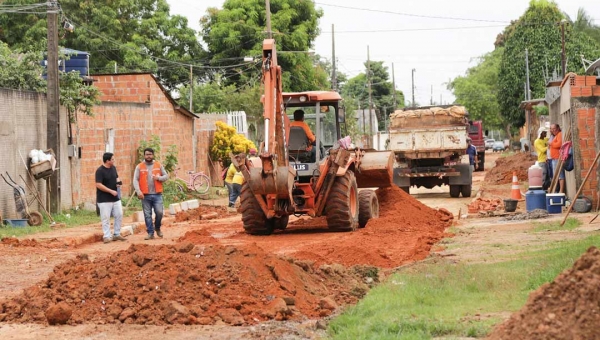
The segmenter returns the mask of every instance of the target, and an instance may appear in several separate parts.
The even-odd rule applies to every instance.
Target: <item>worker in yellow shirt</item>
[[[545,190],[550,186],[551,180],[550,176],[548,174],[547,164],[547,160],[548,140],[546,131],[542,131],[539,136],[534,142],[534,148],[537,153],[538,157],[538,166],[542,167],[543,189]]]
[[[293,116],[294,114],[294,121],[290,123],[290,127],[301,127],[304,131],[308,139],[309,143],[305,151],[311,151],[311,159],[313,163],[316,159],[316,149],[312,147],[316,144],[316,138],[308,125],[304,120],[304,111],[299,109],[294,111]]]
[[[225,180],[226,185],[229,191],[229,202],[228,207],[234,207],[237,199],[241,193],[242,183],[243,185],[244,179],[243,174],[235,167],[233,163],[229,166]],[[241,160],[245,160],[246,155],[242,153],[238,155]]]

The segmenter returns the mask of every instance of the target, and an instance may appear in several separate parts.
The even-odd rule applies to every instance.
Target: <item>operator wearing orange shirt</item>
[[[290,127],[302,127],[310,143],[307,147],[306,150],[311,152],[311,158],[313,162],[316,160],[316,148],[311,147],[316,144],[316,138],[310,129],[310,127],[304,121],[304,111],[299,109],[293,112],[294,117],[294,121],[290,123]]]

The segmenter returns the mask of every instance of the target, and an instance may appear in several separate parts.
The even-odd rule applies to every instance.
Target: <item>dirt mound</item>
[[[488,339],[495,340],[505,339],[518,340],[536,340],[599,339],[600,312],[598,303],[600,296],[600,250],[592,246],[587,252],[576,261],[572,268],[563,272],[551,283],[544,285],[531,294],[525,306],[519,311],[515,313],[505,322],[497,327]]]
[[[347,269],[341,266],[323,266],[316,270],[310,262],[283,259],[266,253],[255,245],[242,248],[216,245],[196,246],[188,242],[169,246],[133,245],[127,250],[116,252],[107,257],[92,261],[84,254],[55,267],[49,278],[27,289],[17,297],[0,303],[0,322],[46,322],[46,311],[59,303],[72,313],[66,322],[70,324],[88,323],[167,324],[211,324],[222,322],[233,325],[253,324],[265,320],[299,319],[329,315],[340,305],[354,303],[368,291],[369,286],[362,282],[371,276],[370,283],[377,279],[377,268],[357,268]]]
[[[484,182],[492,184],[503,184],[512,183],[513,172],[516,171],[520,183],[528,180],[528,170],[530,166],[534,164],[537,158],[529,153],[517,153],[510,156],[498,158],[494,167],[487,172]]]
[[[368,222],[365,228],[352,233],[346,234],[333,242],[328,239],[322,242],[301,247],[292,256],[296,258],[314,260],[317,264],[328,263],[339,263],[347,266],[358,265],[368,265],[386,268],[392,268],[407,262],[421,260],[427,256],[433,244],[449,235],[444,232],[445,228],[451,225],[453,217],[451,213],[444,209],[436,210],[426,206],[396,186],[388,188],[377,189],[377,194],[380,206],[379,217]]]
[[[237,215],[237,212],[232,212],[228,211],[227,207],[220,206],[216,206],[200,205],[198,208],[179,212],[177,213],[175,218],[176,222],[190,221],[211,219],[218,218],[223,218]]]

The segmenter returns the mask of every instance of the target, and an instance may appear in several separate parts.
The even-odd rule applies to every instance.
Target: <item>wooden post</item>
[[[594,161],[590,167],[590,168],[576,194],[575,197],[574,201],[570,204],[566,214],[561,223],[560,226],[563,226],[574,205],[575,201],[580,194],[592,171],[594,167],[597,163],[599,158],[600,158],[600,152],[598,152],[595,157]]]

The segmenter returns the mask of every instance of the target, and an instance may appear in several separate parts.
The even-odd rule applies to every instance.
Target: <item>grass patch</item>
[[[592,236],[583,240],[573,241],[564,241],[541,250],[529,250],[519,255],[518,259],[496,263],[455,264],[450,262],[431,264],[424,263],[412,267],[392,276],[383,283],[369,292],[365,298],[331,321],[328,332],[333,339],[429,339],[433,337],[484,337],[500,319],[498,313],[520,309],[531,292],[543,284],[551,281],[561,272],[572,265],[574,261],[591,246],[600,244],[600,236]],[[477,315],[487,315],[491,317],[477,317]]]
[[[536,223],[534,229],[531,231],[536,232],[557,231],[572,230],[577,228],[583,223],[579,219],[573,218],[567,218],[567,219],[562,227],[559,222],[543,223]]]
[[[66,211],[61,214],[53,214],[53,218],[56,223],[64,223],[68,228],[83,225],[96,223],[100,222],[100,218],[97,216],[95,211],[90,211],[82,209],[70,210]],[[30,226],[19,228],[15,228],[8,226],[0,226],[0,239],[7,237],[18,237],[38,233],[51,231],[50,221],[46,216],[42,225],[35,227]]]

